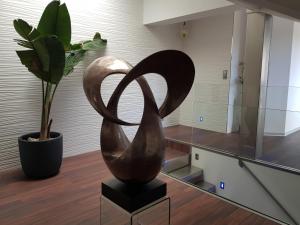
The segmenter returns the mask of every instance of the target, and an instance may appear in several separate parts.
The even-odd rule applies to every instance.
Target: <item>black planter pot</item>
[[[55,132],[50,132],[51,139],[43,141],[32,142],[27,140],[30,137],[34,138],[38,138],[41,133],[37,132],[35,133],[30,133],[22,136],[18,138],[20,156],[22,168],[25,174],[28,178],[37,179],[43,179],[48,178],[54,176],[58,174],[61,166],[62,161],[63,149],[63,138],[62,134]]]

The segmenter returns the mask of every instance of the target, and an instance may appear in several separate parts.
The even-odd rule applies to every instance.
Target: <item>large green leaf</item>
[[[93,40],[85,41],[83,42],[70,45],[70,47],[71,51],[68,51],[66,55],[66,60],[65,64],[64,75],[66,76],[71,73],[74,69],[74,68],[79,62],[83,60],[85,53],[85,52],[95,50],[93,51],[101,49],[106,46],[107,42],[106,40],[102,39],[100,33],[97,32],[94,37]]]
[[[51,38],[46,38],[46,45],[47,45],[50,57],[50,69],[51,77],[50,82],[56,84],[60,83],[59,82],[62,78],[64,73],[65,61],[65,52],[64,47],[60,41],[57,38],[53,37],[49,37]]]
[[[18,20],[14,20],[14,27],[17,33],[26,40],[28,41],[32,41],[34,39],[39,36],[39,32],[25,21],[21,19],[16,19]]]
[[[71,51],[82,50],[83,43],[75,43],[77,44],[72,44],[70,45],[70,49]]]
[[[63,77],[65,64],[65,52],[62,43],[54,36],[49,36],[47,37],[41,37],[37,39],[33,42],[35,49],[36,50],[16,51],[23,65],[27,67],[29,71],[36,75],[39,78],[43,80],[54,84],[58,84],[62,77]]]
[[[43,35],[56,35],[58,38],[63,44],[66,49],[69,49],[71,38],[71,22],[69,13],[67,8],[65,4],[60,5],[60,1],[55,0],[51,2],[50,2],[45,9],[39,22],[39,24],[37,30]]]
[[[87,52],[84,50],[76,50],[78,51],[73,51],[69,53],[66,55],[66,59],[64,73],[65,76],[69,75],[72,71],[73,73],[74,68],[79,62],[83,60],[85,52]]]
[[[42,67],[38,56],[34,50],[26,50],[22,51],[17,51],[17,54],[20,59],[22,64],[26,66],[30,72],[31,72],[39,78],[42,79],[46,76],[45,72],[42,71]]]
[[[56,36],[48,36],[44,37],[40,37],[33,41],[33,44],[40,61],[42,65],[43,71],[48,75],[45,77],[43,77],[43,80],[56,84],[60,81],[64,73],[65,61],[65,53],[64,48],[61,42],[57,38]]]
[[[40,61],[42,66],[42,70],[45,72],[49,73],[50,71],[50,55],[48,51],[48,47],[46,44],[46,37],[42,37],[42,36],[32,42]],[[46,80],[48,80],[48,78],[43,78]]]
[[[19,45],[26,48],[33,49],[34,49],[34,48],[31,42],[29,41],[18,39],[14,39],[15,42]]]
[[[56,30],[56,34],[58,37],[63,43],[66,49],[68,49],[71,41],[71,21],[70,16],[66,5],[64,2],[59,8],[59,10],[57,19],[58,21]]]
[[[94,51],[104,48],[107,44],[107,40],[101,38],[101,37],[100,33],[97,32],[94,37],[93,40],[91,40],[83,42],[82,47],[83,50],[90,51]]]

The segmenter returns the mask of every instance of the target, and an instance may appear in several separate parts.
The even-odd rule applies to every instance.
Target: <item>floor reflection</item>
[[[196,128],[180,125],[164,128],[166,138],[183,142],[194,145],[195,146],[212,148],[216,150],[222,151],[230,154],[255,159],[255,149],[252,144],[248,143],[247,137],[243,137],[236,133],[227,134],[211,131]]]
[[[300,148],[299,144],[300,136],[300,131],[284,137],[265,136],[263,143],[263,151],[262,156],[256,158],[255,153],[255,147],[247,142],[247,137],[244,137],[237,133],[226,134],[180,125],[164,128],[165,135],[167,139],[174,140],[190,144],[196,146],[214,149],[215,150],[221,152],[248,158],[255,160],[256,159],[280,165],[281,166],[289,167],[300,170]],[[172,154],[176,154],[175,150]]]

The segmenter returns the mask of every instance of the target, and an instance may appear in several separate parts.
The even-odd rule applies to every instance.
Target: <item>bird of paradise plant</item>
[[[107,41],[101,38],[100,34],[96,33],[93,40],[84,41],[75,44],[71,44],[71,19],[66,4],[61,4],[59,0],[54,0],[48,4],[43,13],[38,24],[37,28],[35,28],[22,19],[18,19],[14,20],[14,27],[16,31],[23,39],[15,39],[16,43],[21,46],[27,48],[27,50],[16,51],[21,63],[26,66],[28,70],[41,80],[42,95],[42,107],[40,133],[39,140],[46,140],[50,138],[50,133],[52,121],[50,118],[51,107],[55,93],[60,82],[64,76],[68,76],[79,62],[83,60],[84,56],[87,51],[97,50],[106,46]]]

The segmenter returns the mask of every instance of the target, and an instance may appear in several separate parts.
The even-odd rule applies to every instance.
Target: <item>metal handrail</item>
[[[239,160],[239,165],[240,167],[245,169],[256,181],[264,190],[273,200],[282,210],[290,219],[295,225],[299,225],[299,224],[288,211],[279,201],[269,190],[262,182],[252,171],[244,162],[240,157]]]

